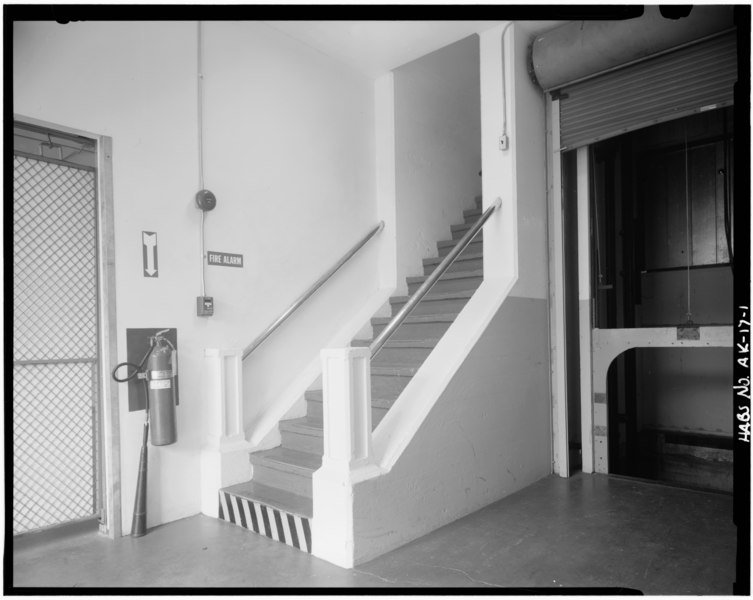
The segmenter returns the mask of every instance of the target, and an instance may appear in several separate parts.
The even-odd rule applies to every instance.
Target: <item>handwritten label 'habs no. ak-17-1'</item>
[[[209,265],[219,266],[236,267],[243,268],[243,255],[219,252],[207,251],[207,261]]]
[[[735,391],[736,403],[736,414],[738,429],[738,439],[749,444],[751,436],[751,383],[749,374],[750,364],[750,320],[748,316],[748,306],[739,306],[740,315],[737,326],[738,340],[735,347],[736,369],[748,374],[737,377],[736,383],[733,387]]]

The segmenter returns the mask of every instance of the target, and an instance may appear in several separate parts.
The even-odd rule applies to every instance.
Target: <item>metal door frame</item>
[[[561,170],[562,166],[560,140],[560,101],[546,94],[547,135],[548,223],[550,330],[551,383],[553,439],[553,471],[561,477],[570,477],[568,421],[568,402],[580,402],[580,412],[582,473],[594,472],[593,448],[592,359],[592,323],[590,270],[591,265],[589,223],[590,215],[590,194],[588,154],[589,146],[577,149],[577,179],[578,315],[580,398],[568,398],[566,379],[568,375],[565,332],[566,313],[565,308],[563,195]]]
[[[550,379],[550,387],[552,411],[552,465],[554,473],[562,477],[569,477],[569,448],[566,373],[564,284],[564,243],[562,181],[561,172],[559,100],[554,100],[546,94],[547,144],[548,229],[549,313],[550,361],[551,366]]]
[[[101,429],[101,462],[99,466],[101,474],[102,506],[99,528],[100,533],[113,539],[122,536],[121,500],[119,491],[121,486],[120,461],[120,436],[118,388],[109,377],[110,367],[117,353],[114,220],[112,169],[112,141],[110,137],[52,123],[14,113],[14,122],[46,128],[52,131],[84,137],[94,141],[96,149],[96,186],[95,190],[97,222],[98,328],[98,391],[100,399]]]

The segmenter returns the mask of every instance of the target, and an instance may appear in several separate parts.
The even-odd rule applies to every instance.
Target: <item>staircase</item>
[[[279,422],[282,442],[279,447],[249,454],[254,476],[251,481],[222,489],[220,493],[219,517],[307,552],[311,553],[311,535],[310,520],[313,516],[312,475],[321,465],[323,450],[323,391],[311,389],[305,393],[308,414],[304,417]],[[376,427],[482,281],[482,230],[469,245],[387,341],[371,363],[372,426]],[[424,259],[424,275],[407,278],[409,295],[415,291],[481,215],[481,199],[476,197],[476,208],[464,211],[465,224],[451,226],[451,240],[437,242],[438,257]],[[374,336],[378,335],[392,318],[376,317],[371,320]],[[390,299],[393,316],[408,300],[410,296],[397,296]],[[372,340],[353,340],[352,346],[368,346]]]

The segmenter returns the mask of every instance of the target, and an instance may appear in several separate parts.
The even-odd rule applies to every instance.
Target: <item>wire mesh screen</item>
[[[14,470],[13,531],[17,534],[94,515],[99,511],[97,483],[98,447],[97,338],[97,281],[95,172],[21,156],[14,159],[14,373],[13,392]]]

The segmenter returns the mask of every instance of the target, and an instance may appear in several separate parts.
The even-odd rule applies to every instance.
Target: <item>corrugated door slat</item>
[[[561,147],[571,149],[661,122],[681,117],[713,106],[718,107],[733,104],[733,87],[737,77],[736,35],[732,32],[699,43],[562,89],[560,105],[561,133]]]

